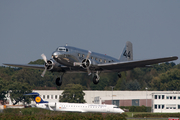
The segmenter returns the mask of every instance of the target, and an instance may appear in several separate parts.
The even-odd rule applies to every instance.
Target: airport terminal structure
[[[85,101],[89,104],[113,104],[119,106],[142,106],[142,105],[153,108],[152,109],[151,112],[168,113],[175,113],[180,112],[180,91],[94,91],[84,90],[85,95],[84,97]],[[33,90],[33,92],[38,92],[43,100],[51,102],[59,102],[59,99],[63,91],[64,90]],[[12,104],[12,102],[8,98],[9,104]],[[32,105],[36,103],[33,100],[31,103]],[[20,105],[23,103],[17,103]]]

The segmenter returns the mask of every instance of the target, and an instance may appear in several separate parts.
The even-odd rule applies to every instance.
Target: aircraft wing
[[[145,67],[149,65],[155,64],[163,62],[174,61],[172,60],[176,60],[179,58],[176,56],[172,56],[174,57],[167,57],[163,58],[151,59],[143,60],[133,61],[117,62],[113,63],[99,64],[98,63],[97,68],[105,71],[119,71],[119,72],[121,71],[130,70],[137,67]]]
[[[45,65],[41,65],[31,64],[11,64],[3,63],[4,65],[16,67],[29,68],[42,69],[46,68],[43,66]]]

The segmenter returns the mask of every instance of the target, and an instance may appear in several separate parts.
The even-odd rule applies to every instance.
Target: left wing
[[[45,68],[44,65],[30,64],[13,64],[3,63],[4,65],[16,67],[29,68],[40,69],[44,69]]]
[[[173,57],[160,58],[154,59],[141,60],[137,61],[133,61],[119,62],[112,63],[100,64],[97,65],[97,69],[99,69],[103,71],[116,71],[120,72],[121,71],[130,70],[137,67],[145,67],[149,65],[155,64],[163,62],[174,61],[172,60],[177,60],[178,58],[177,56],[173,56]]]

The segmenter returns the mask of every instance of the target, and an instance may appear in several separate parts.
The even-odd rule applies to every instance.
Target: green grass
[[[152,112],[125,112],[128,116],[128,118],[132,118],[135,114],[147,114]]]

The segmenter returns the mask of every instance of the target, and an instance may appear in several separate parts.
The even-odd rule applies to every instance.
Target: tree
[[[3,102],[3,105],[6,99],[6,95],[8,91],[7,87],[8,83],[7,81],[3,80],[2,79],[0,76],[0,100],[4,101]]]
[[[140,90],[140,85],[138,81],[136,80],[132,81],[129,81],[127,84],[127,89],[130,90]]]
[[[30,97],[23,95],[25,94],[33,92],[32,91],[31,87],[26,83],[24,83],[14,82],[14,83],[9,85],[10,95],[11,100],[13,104],[14,105],[18,103],[19,102],[25,102],[30,103],[30,98],[29,100]]]
[[[62,102],[77,103],[85,103],[86,101],[85,102],[84,97],[85,93],[84,93],[81,85],[79,84],[67,84],[62,94],[62,96],[61,96],[59,101]]]

